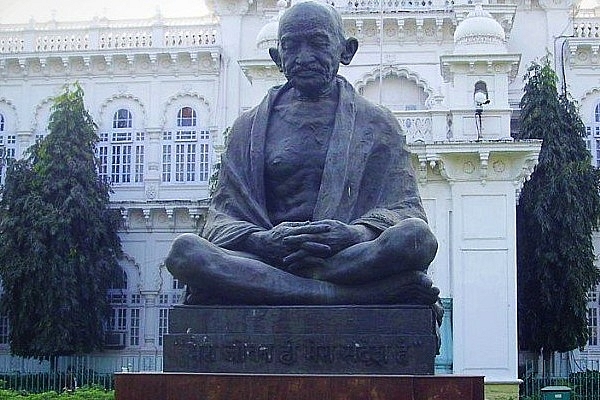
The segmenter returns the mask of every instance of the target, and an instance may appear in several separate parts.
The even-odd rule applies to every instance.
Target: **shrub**
[[[115,396],[114,391],[109,391],[97,386],[87,387],[77,389],[73,391],[66,391],[60,394],[54,391],[34,394],[29,394],[25,391],[16,391],[4,389],[0,389],[0,400],[67,400],[114,400]]]

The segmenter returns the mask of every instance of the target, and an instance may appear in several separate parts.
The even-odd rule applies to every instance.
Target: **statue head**
[[[310,98],[315,98],[327,93],[332,89],[340,63],[348,66],[358,48],[358,41],[354,38],[345,38],[342,19],[332,6],[311,1],[296,4],[285,12],[280,19],[278,35],[279,43],[278,48],[269,49],[270,56],[284,74],[292,86],[299,91],[301,95]]]

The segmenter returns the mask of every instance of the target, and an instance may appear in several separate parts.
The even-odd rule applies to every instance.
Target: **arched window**
[[[113,129],[132,128],[132,116],[131,112],[127,109],[120,109],[115,112],[113,119]]]
[[[114,184],[139,184],[143,182],[144,178],[145,161],[144,152],[144,143],[145,137],[144,132],[136,130],[132,112],[129,109],[121,108],[114,112],[112,120],[112,132],[101,132],[99,136],[98,155],[100,161],[99,174],[103,179]]]
[[[374,102],[379,103],[394,111],[405,111],[420,110],[425,108],[425,103],[428,97],[423,88],[417,84],[414,80],[393,73],[383,77],[381,82],[378,80],[370,82],[360,89],[361,94],[368,99]]]
[[[592,161],[594,166],[600,167],[600,102],[595,105],[594,114],[591,119],[591,121],[586,127],[586,131],[587,135],[586,140],[586,145],[592,156]]]
[[[179,110],[177,120],[177,127],[196,127],[196,112],[193,108],[189,107],[184,107]]]
[[[197,113],[195,109],[189,106],[184,106],[178,110],[174,130],[167,131],[163,132],[162,161],[162,182],[187,183],[208,181],[209,175],[209,131],[206,129],[199,129],[198,122]]]

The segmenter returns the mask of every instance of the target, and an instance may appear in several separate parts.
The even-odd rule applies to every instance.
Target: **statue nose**
[[[311,50],[305,47],[302,47],[298,53],[297,57],[296,58],[296,62],[301,65],[309,64],[310,63],[314,61],[314,56]]]

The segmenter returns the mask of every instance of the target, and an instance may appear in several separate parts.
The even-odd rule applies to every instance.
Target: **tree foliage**
[[[595,259],[592,238],[593,231],[597,229],[600,212],[600,176],[597,169],[591,165],[590,156],[584,143],[585,127],[572,100],[556,91],[557,77],[550,64],[547,58],[540,63],[533,63],[528,69],[525,79],[525,92],[521,101],[521,131],[518,139],[543,139],[538,163],[530,180],[524,184],[517,210],[518,308],[520,345],[522,349],[550,354],[555,351],[563,352],[585,345],[587,340],[587,294],[598,282],[600,275],[594,264]]]
[[[89,352],[102,348],[103,340],[103,325],[109,309],[106,297],[107,290],[118,274],[117,258],[121,252],[120,241],[117,235],[118,219],[109,208],[109,186],[98,178],[94,149],[97,141],[94,124],[83,103],[83,91],[77,83],[73,89],[66,87],[63,93],[54,100],[47,137],[32,146],[25,158],[14,162],[8,170],[0,204],[0,276],[2,280],[2,310],[9,318],[11,351],[18,356],[41,358]]]

